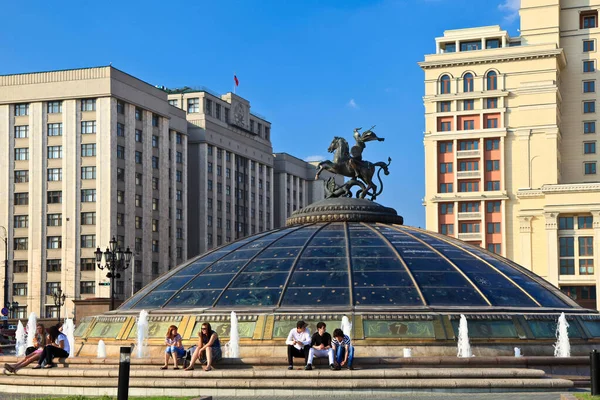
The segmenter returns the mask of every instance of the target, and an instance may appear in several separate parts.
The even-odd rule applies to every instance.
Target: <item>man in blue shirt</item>
[[[338,371],[342,367],[347,366],[348,370],[353,370],[352,362],[353,364],[354,348],[351,344],[349,336],[345,335],[342,330],[338,328],[334,330],[332,344],[335,355],[335,360],[336,362],[335,367]]]

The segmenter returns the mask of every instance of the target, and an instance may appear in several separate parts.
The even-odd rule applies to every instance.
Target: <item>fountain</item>
[[[103,340],[99,340],[98,342],[97,349],[97,357],[100,358],[106,358],[107,354],[106,353],[106,346]]]
[[[351,338],[352,326],[352,324],[347,316],[343,316],[341,324],[341,328],[344,334]]]
[[[408,358],[412,357],[412,349],[410,348],[404,348],[403,350],[403,354],[404,358]]]
[[[73,357],[75,355],[75,351],[74,346],[75,348],[74,329],[74,324],[72,319],[68,318],[66,318],[63,327],[63,333],[67,338],[69,345],[70,350],[69,357]]]
[[[16,355],[19,357],[24,356],[27,347],[26,338],[25,328],[24,327],[20,320],[19,319],[16,331],[16,346],[15,344]]]
[[[554,346],[555,349],[554,354],[555,357],[570,357],[570,344],[568,334],[568,329],[569,325],[563,312],[560,316],[558,320],[556,332],[557,340],[556,344]]]
[[[457,357],[461,358],[465,358],[472,357],[472,353],[468,335],[468,327],[467,320],[465,316],[461,314],[460,317],[458,339],[458,350]]]
[[[239,358],[239,338],[238,321],[236,313],[232,310],[231,314],[230,339],[228,349],[230,358]]]
[[[146,357],[147,353],[147,343],[149,334],[148,315],[148,311],[142,310],[138,318],[137,323],[137,339],[136,350],[138,358],[142,358]]]
[[[515,347],[514,350],[514,357],[522,357],[521,349],[517,347]]]
[[[27,347],[33,347],[34,345],[33,340],[36,334],[37,317],[35,313],[34,312],[30,313],[29,318],[27,324]]]

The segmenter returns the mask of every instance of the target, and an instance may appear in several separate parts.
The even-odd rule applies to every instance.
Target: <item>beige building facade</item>
[[[595,269],[600,261],[600,182],[598,171],[596,93],[600,0],[521,0],[521,37],[512,38],[497,26],[445,31],[443,37],[436,38],[436,53],[427,55],[420,65],[425,73],[425,129],[424,136],[426,183],[425,204],[427,228],[476,244],[509,258],[539,274],[587,307],[598,308],[597,288],[599,276]]]
[[[0,211],[0,226],[5,228],[8,239],[8,255],[0,248],[0,259],[8,258],[9,302],[19,302],[14,317],[25,318],[32,312],[42,316],[53,317],[58,313],[51,295],[60,288],[68,298],[61,315],[73,316],[73,299],[110,296],[107,274],[96,267],[94,252],[98,246],[104,250],[113,236],[123,248],[130,247],[134,254],[130,269],[121,274],[114,289],[117,299],[127,297],[159,275],[187,258],[187,125],[184,112],[170,105],[164,92],[111,66],[104,67],[0,76]],[[4,279],[4,268],[0,275]]]

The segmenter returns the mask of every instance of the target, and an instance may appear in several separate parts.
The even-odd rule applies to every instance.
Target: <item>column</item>
[[[461,41],[457,40],[455,41],[456,51],[456,52],[460,52],[460,42]]]
[[[593,221],[594,239],[593,241],[594,245],[593,249],[594,253],[594,272],[596,280],[596,291],[598,294],[598,290],[600,287],[600,273],[597,272],[600,265],[600,210],[592,210]],[[600,309],[600,296],[596,295],[596,309]]]
[[[9,234],[11,214],[13,207],[14,196],[12,194],[14,191],[13,179],[10,178],[12,174],[14,178],[14,163],[13,158],[10,153],[14,150],[14,126],[11,122],[10,113],[11,107],[8,105],[0,105],[0,171],[4,171],[0,176],[0,198],[5,199],[0,205],[0,225],[6,229],[6,234],[9,235],[8,246],[9,252],[8,256],[5,255],[4,238],[5,231],[0,227],[0,293],[2,293],[1,302],[4,299],[5,259],[10,259],[12,244],[12,236]],[[12,283],[10,279],[10,272],[8,278],[8,301],[12,300],[10,295],[12,292],[10,289]]]
[[[532,233],[531,222],[534,216],[518,216],[519,224],[519,241],[520,251],[514,255],[518,257],[515,261],[521,265],[532,271]]]
[[[440,43],[436,41],[436,54],[440,54]]]
[[[559,274],[558,255],[558,232],[557,221],[558,213],[548,212],[544,212],[545,221],[545,225],[547,241],[546,245],[547,251],[547,280],[556,287],[558,287]]]
[[[507,44],[506,40],[506,36],[503,36],[502,39],[502,48],[506,47]]]

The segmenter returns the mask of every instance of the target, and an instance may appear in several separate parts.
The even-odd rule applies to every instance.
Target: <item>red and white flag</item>
[[[239,81],[236,75],[234,75],[234,78],[235,86],[239,86]]]

